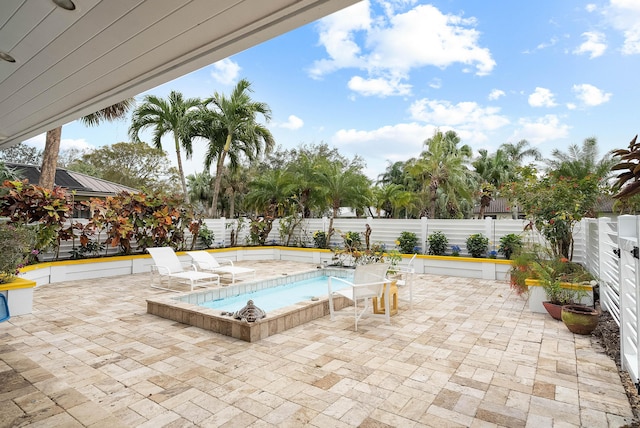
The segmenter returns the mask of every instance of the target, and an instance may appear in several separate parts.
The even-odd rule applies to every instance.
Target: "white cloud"
[[[600,56],[604,53],[607,48],[607,44],[605,42],[605,35],[600,32],[586,32],[581,35],[587,40],[574,50],[573,53],[578,55],[583,54],[590,54],[590,59],[592,59]]]
[[[504,91],[497,89],[493,89],[490,93],[488,97],[489,100],[496,100],[506,95]]]
[[[611,0],[609,5],[606,9],[604,13],[607,18],[616,30],[621,31],[624,37],[624,42],[621,50],[623,54],[628,55],[640,54],[640,3],[636,0]]]
[[[212,65],[211,76],[218,82],[225,85],[230,85],[234,83],[238,77],[240,72],[241,68],[237,63],[228,58],[226,58],[217,62]]]
[[[430,87],[434,89],[440,89],[442,85],[442,83],[441,79],[437,78],[435,78],[431,80],[431,82],[427,85]]]
[[[597,6],[594,4],[587,4],[585,7],[585,9],[586,11],[591,13],[597,10]]]
[[[575,93],[577,98],[581,101],[583,105],[590,106],[596,106],[605,103],[609,101],[612,95],[611,93],[606,93],[600,89],[592,85],[588,84],[579,84],[572,87],[573,92]]]
[[[529,105],[533,107],[553,107],[557,105],[554,100],[554,94],[550,90],[546,88],[536,87],[533,93],[529,95],[528,100]]]
[[[81,151],[89,151],[95,149],[95,147],[82,138],[78,139],[61,138],[60,147],[60,151],[63,151],[71,149],[77,149]],[[29,145],[38,149],[44,150],[46,142],[46,132],[24,141],[25,144]]]
[[[407,78],[412,69],[428,66],[445,68],[457,63],[463,65],[463,71],[474,72],[478,75],[485,75],[490,73],[496,65],[489,50],[479,45],[480,34],[474,27],[476,23],[475,19],[454,15],[445,15],[432,5],[419,5],[404,13],[399,13],[372,21],[369,1],[363,1],[319,21],[320,44],[325,47],[329,57],[315,62],[310,71],[310,75],[315,78],[339,69],[348,68],[356,68],[367,71],[369,75],[360,82],[383,78],[389,81],[399,81]],[[397,4],[386,12],[395,11]],[[396,94],[404,94],[400,91]]]
[[[298,117],[294,115],[290,115],[287,122],[278,125],[279,127],[287,129],[294,130],[302,128],[304,124],[304,121]]]
[[[399,83],[399,79],[374,78],[368,79],[357,76],[353,76],[348,83],[349,89],[362,95],[367,96],[378,96],[383,97],[397,95],[409,95],[411,92],[411,85]]]
[[[449,128],[457,132],[460,137],[466,142],[473,143],[479,143],[489,141],[486,132],[499,129],[509,124],[509,120],[506,116],[500,115],[500,109],[496,107],[483,107],[474,102],[462,102],[455,104],[442,100],[435,100],[423,99],[413,103],[409,109],[411,115],[414,120],[425,122],[441,129]]]
[[[384,171],[388,162],[405,161],[412,157],[417,157],[423,148],[423,142],[432,135],[437,128],[432,125],[426,125],[415,123],[402,123],[371,130],[341,129],[334,134],[331,141],[343,154],[349,157],[358,154],[366,153],[367,167],[365,172],[370,178],[375,179]]]
[[[514,133],[509,140],[512,141],[518,141],[525,139],[533,144],[537,144],[548,141],[566,138],[569,134],[569,125],[561,124],[559,118],[555,115],[546,115],[537,119],[521,118],[518,123],[519,128]]]

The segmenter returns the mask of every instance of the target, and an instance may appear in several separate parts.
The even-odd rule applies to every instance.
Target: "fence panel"
[[[640,365],[640,355],[638,351],[639,338],[638,319],[639,310],[638,293],[638,286],[640,272],[638,260],[638,238],[640,217],[634,216],[620,216],[619,221],[619,230],[618,243],[620,251],[620,330],[621,366],[628,371],[632,379],[637,383],[640,379],[639,369]]]

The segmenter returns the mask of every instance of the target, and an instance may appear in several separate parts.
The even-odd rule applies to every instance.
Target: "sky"
[[[215,91],[228,96],[237,82],[244,77],[251,82],[252,100],[268,103],[273,118],[265,124],[272,133],[279,148],[286,149],[324,142],[349,158],[359,154],[366,162],[366,174],[374,180],[391,163],[417,157],[436,130],[453,130],[477,153],[478,148],[494,152],[503,144],[526,140],[548,158],[554,149],[566,151],[570,144],[581,144],[585,138],[596,137],[601,156],[611,149],[624,148],[640,130],[640,0],[611,0],[590,2],[570,0],[511,1],[446,0],[429,2],[406,0],[362,1],[350,7],[136,96],[139,103],[147,93],[165,97],[174,89],[189,97],[211,97]],[[89,129],[77,121],[63,126],[61,149],[88,149],[128,140],[129,119]],[[195,143],[193,158],[183,161],[186,175],[203,171],[204,143]],[[175,164],[175,155],[171,135],[162,144]],[[44,134],[26,142],[43,149]],[[140,137],[150,143],[150,131]]]

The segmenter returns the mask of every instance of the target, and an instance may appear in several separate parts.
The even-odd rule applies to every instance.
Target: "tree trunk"
[[[186,204],[189,204],[189,196],[187,190],[185,177],[181,158],[180,147],[178,137],[177,135],[174,135],[178,167],[179,172],[183,191],[183,197]]]
[[[217,208],[218,194],[219,194],[222,176],[222,170],[225,158],[230,146],[232,136],[233,135],[229,134],[224,147],[218,158],[216,166],[216,174],[212,198],[212,210],[213,218],[217,218]]]
[[[62,127],[59,127],[46,132],[46,140],[39,182],[39,186],[49,189],[53,189],[55,181],[55,176],[60,146]]]

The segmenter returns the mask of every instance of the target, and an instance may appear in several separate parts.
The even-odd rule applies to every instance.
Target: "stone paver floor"
[[[34,293],[34,314],[18,316],[0,324],[0,426],[59,427],[321,427],[586,427],[620,427],[631,421],[633,415],[614,362],[599,350],[590,337],[574,335],[548,315],[531,313],[523,299],[512,293],[505,282],[427,275],[416,276],[413,311],[408,309],[408,289],[400,289],[400,310],[388,327],[380,318],[363,318],[356,333],[351,310],[347,307],[333,323],[328,316],[255,343],[248,343],[146,314],[145,298],[167,292],[150,288],[148,274],[59,283],[38,287]],[[288,262],[240,262],[258,268],[259,276],[266,277],[307,270],[316,265]]]

